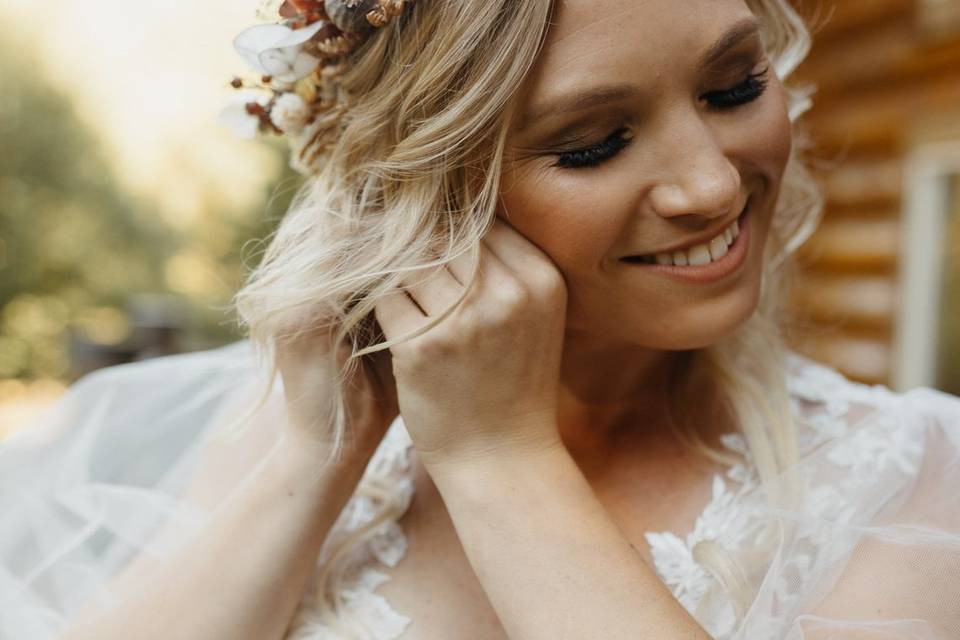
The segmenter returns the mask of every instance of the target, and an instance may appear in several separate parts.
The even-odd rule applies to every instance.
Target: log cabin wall
[[[809,156],[825,193],[827,205],[822,225],[799,253],[801,277],[790,301],[800,322],[788,337],[797,350],[836,367],[854,380],[891,385],[894,375],[894,355],[899,285],[901,227],[906,187],[904,179],[905,160],[918,142],[952,138],[960,140],[960,0],[836,0],[832,2],[793,1],[814,28],[814,49],[795,79],[817,85],[813,109],[805,117],[805,128],[815,147]]]

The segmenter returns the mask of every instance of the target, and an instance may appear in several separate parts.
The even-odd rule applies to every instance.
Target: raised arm
[[[107,588],[121,596],[120,604],[107,610],[83,614],[62,640],[162,640],[267,640],[284,637],[328,532],[357,485],[392,416],[377,413],[378,420],[357,427],[359,438],[350,440],[341,459],[321,468],[319,463],[327,454],[327,444],[304,429],[286,428],[287,415],[305,415],[302,404],[297,411],[290,411],[291,403],[275,396],[239,440],[213,439],[197,467],[199,471],[183,499],[201,506],[217,505],[200,531],[184,544],[159,557],[141,556]],[[305,349],[297,353],[300,365],[285,368],[286,397],[304,397],[315,403],[324,394],[322,377],[299,366],[316,368],[318,353]]]
[[[444,499],[468,559],[509,636],[515,640],[531,640],[569,638],[603,638],[611,640],[645,638],[669,640],[708,639],[708,635],[680,605],[615,524],[566,450],[561,446],[511,455],[505,450],[490,458],[464,459],[434,465],[429,472]]]
[[[80,621],[62,640],[118,640],[133,637],[144,640],[177,638],[202,640],[259,640],[283,637],[321,546],[329,530],[363,472],[367,456],[357,456],[345,463],[331,466],[317,474],[317,461],[323,453],[284,439],[267,451],[265,460],[212,515],[210,521],[193,540],[174,553],[159,560],[145,558],[109,588],[123,595],[121,604],[107,613]],[[200,493],[209,488],[197,486]]]
[[[563,280],[546,255],[499,219],[481,246],[480,274],[451,316],[419,336],[391,347],[404,422],[423,462],[440,491],[471,564],[508,635],[514,640],[577,638],[633,639],[638,638],[688,639],[708,637],[646,565],[617,528],[562,443],[556,419],[560,364],[565,325],[566,293]],[[460,257],[439,270],[413,274],[407,290],[387,298],[377,305],[377,316],[388,338],[403,336],[423,326],[462,296],[472,273],[469,257]]]

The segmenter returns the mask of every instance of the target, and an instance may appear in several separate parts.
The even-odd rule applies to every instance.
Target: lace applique
[[[749,511],[735,507],[752,484],[745,484],[736,492],[730,490],[720,475],[714,475],[711,499],[695,523],[693,529],[684,539],[670,532],[646,532],[645,538],[649,545],[656,570],[665,584],[670,587],[673,594],[690,613],[698,612],[701,617],[711,621],[712,625],[708,630],[714,636],[735,623],[734,611],[727,602],[713,597],[708,603],[702,602],[714,578],[694,559],[694,549],[699,542],[716,539],[725,529],[745,527]]]
[[[409,506],[414,490],[411,474],[410,454],[412,443],[402,421],[398,419],[391,426],[369,464],[357,489],[334,524],[318,557],[317,572],[304,597],[286,638],[290,640],[396,640],[410,624],[410,619],[394,611],[386,599],[374,592],[380,585],[389,580],[389,576],[373,568],[376,562],[392,568],[406,555],[407,540],[398,521]],[[336,609],[321,605],[317,595],[319,573],[333,558],[329,583],[336,596]],[[346,539],[372,524],[377,519],[384,520],[373,527],[362,542],[346,546],[343,557],[334,555]]]
[[[805,521],[792,530],[791,552],[783,558],[778,583],[769,591],[780,603],[767,609],[779,612],[777,618],[761,620],[755,615],[750,625],[737,629],[734,608],[712,576],[693,558],[698,542],[723,540],[724,547],[734,552],[748,550],[761,543],[771,511],[758,488],[759,481],[747,444],[741,434],[726,434],[721,444],[744,461],[713,477],[711,498],[685,538],[670,532],[646,532],[657,573],[679,601],[717,639],[774,637],[768,631],[785,624],[792,603],[799,603],[805,575],[849,552],[850,540],[835,540],[836,525],[853,523],[863,502],[850,505],[834,480],[803,476]],[[343,569],[339,580],[330,582],[339,597],[336,612],[318,605],[315,583],[308,589],[287,640],[395,640],[405,631],[411,620],[395,612],[375,589],[390,578],[374,568],[376,561],[393,568],[406,553],[407,539],[398,523],[413,495],[409,455],[412,443],[401,419],[396,420],[371,462],[358,489],[335,524],[318,560],[318,571],[331,551],[349,535],[385,515],[389,504],[394,514],[376,526],[364,542],[353,546],[339,562]],[[833,466],[865,484],[883,473],[906,473],[914,471],[923,447],[908,430],[898,429],[894,402],[899,396],[882,385],[870,386],[849,381],[836,370],[792,352],[787,354],[787,380],[792,408],[797,419],[801,459],[813,456],[824,445],[830,443],[826,457]],[[883,420],[871,420],[869,428],[858,431],[851,428],[867,416],[876,419],[885,405],[893,408]],[[870,411],[853,421],[853,406],[866,406]],[[749,635],[762,627],[764,634]]]
[[[712,497],[688,534],[682,538],[671,532],[650,532],[645,534],[657,573],[684,607],[716,638],[730,638],[735,631],[736,620],[733,604],[724,596],[715,579],[694,558],[694,549],[700,541],[721,541],[730,552],[747,552],[760,541],[772,511],[758,489],[759,479],[746,442],[739,433],[722,436],[721,444],[744,461],[730,467],[723,475],[714,475]],[[909,431],[895,428],[897,421],[892,417],[861,431],[852,430],[853,406],[861,405],[870,408],[868,415],[877,418],[877,409],[895,400],[897,395],[885,387],[863,385],[846,379],[838,371],[790,351],[787,360],[787,383],[793,412],[797,419],[801,460],[809,456],[826,443],[838,443],[829,449],[829,461],[866,485],[890,468],[906,474],[914,471],[923,447]],[[819,564],[835,562],[839,554],[849,548],[849,540],[839,546],[829,544],[836,526],[810,526],[793,531],[795,545],[811,549],[809,553],[789,554],[779,575],[796,577],[775,589],[783,606],[798,601],[794,587]],[[850,504],[832,481],[803,476],[804,507],[811,523],[847,524],[856,518],[858,505]]]
[[[864,525],[873,522],[879,513],[892,505],[896,506],[918,473],[925,447],[922,431],[912,428],[918,424],[904,419],[897,406],[890,405],[870,414],[869,422],[861,420],[820,455],[815,454],[801,464],[798,475],[804,491],[804,501],[800,508],[789,512],[766,507],[761,511],[777,520],[782,527],[783,538],[769,572],[773,577],[768,588],[754,603],[754,611],[763,612],[746,621],[737,638],[782,638],[792,621],[803,613],[803,607],[824,588],[817,579],[845,565],[865,530]],[[881,392],[878,396],[893,397]]]

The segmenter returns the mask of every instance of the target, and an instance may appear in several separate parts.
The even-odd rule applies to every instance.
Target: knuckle
[[[565,284],[562,276],[558,270],[551,265],[543,264],[533,270],[532,277],[538,284],[538,290],[550,295],[556,295],[565,289]]]
[[[551,260],[534,260],[527,272],[529,281],[538,301],[542,302],[566,299],[566,284],[562,274]]]
[[[410,367],[419,368],[442,359],[449,357],[456,347],[447,332],[435,327],[413,341],[409,346],[407,357]]]
[[[498,303],[506,310],[514,310],[526,306],[530,298],[528,290],[517,280],[509,279],[498,285],[496,290]]]

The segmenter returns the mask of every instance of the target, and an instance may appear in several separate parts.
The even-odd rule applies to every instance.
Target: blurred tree
[[[128,292],[157,290],[161,284],[160,269],[164,256],[172,250],[175,239],[160,223],[133,212],[148,205],[134,202],[117,188],[94,136],[78,121],[68,98],[41,82],[22,49],[14,51],[0,43],[0,76],[5,79],[0,97],[0,240],[0,377],[60,377],[68,370],[62,341],[66,328],[94,307],[121,307]],[[116,316],[112,332],[123,332],[122,319]]]
[[[187,346],[197,348],[225,342],[237,336],[226,309],[231,295],[242,279],[241,247],[251,239],[266,235],[286,208],[292,189],[285,189],[263,205],[246,212],[218,211],[215,197],[208,198],[213,209],[197,230],[174,230],[158,216],[156,204],[128,194],[118,185],[96,136],[76,116],[69,97],[46,83],[29,60],[30,50],[6,38],[0,42],[0,75],[4,80],[0,98],[0,378],[62,378],[71,372],[67,342],[68,331],[77,330],[88,343],[117,346],[130,339],[133,326],[145,320],[138,313],[155,313],[155,294],[173,294],[183,301],[176,321],[188,328]],[[293,174],[286,173],[282,183],[289,185]],[[248,263],[256,262],[257,253],[250,253]]]

